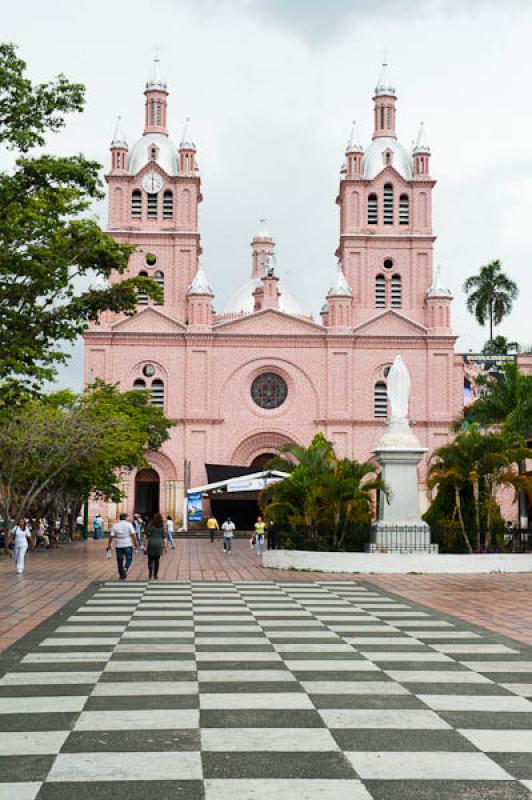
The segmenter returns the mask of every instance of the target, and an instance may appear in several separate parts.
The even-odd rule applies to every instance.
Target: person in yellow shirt
[[[257,555],[261,555],[262,550],[264,543],[265,529],[266,525],[261,516],[258,516],[256,522],[254,526],[255,532],[255,546]]]
[[[215,531],[219,529],[219,524],[215,516],[212,513],[206,523],[210,536],[210,540],[213,544],[215,536]]]

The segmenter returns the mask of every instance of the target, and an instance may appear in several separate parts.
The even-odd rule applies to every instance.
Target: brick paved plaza
[[[103,543],[89,541],[29,555],[25,577],[17,577],[10,559],[0,560],[2,656],[0,674],[0,800],[78,798],[224,800],[366,800],[528,798],[532,790],[532,596],[530,576],[350,576],[264,571],[246,541],[236,541],[234,555],[224,556],[219,542],[184,540],[163,561],[160,581],[147,583],[145,558],[136,555],[127,583],[116,581],[114,560],[106,560]]]

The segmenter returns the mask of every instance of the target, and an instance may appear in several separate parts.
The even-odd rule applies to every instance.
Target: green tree
[[[511,312],[513,304],[518,295],[518,286],[503,272],[500,260],[495,260],[481,267],[479,274],[467,278],[463,287],[467,295],[467,309],[474,314],[480,325],[484,326],[488,321],[489,327],[489,342],[493,341],[493,327],[497,325]]]
[[[291,444],[283,447],[281,452],[289,458],[274,459],[270,468],[283,469],[290,473],[287,478],[268,487],[261,498],[266,518],[275,522],[276,526],[294,531],[303,529],[308,540],[325,545],[335,550],[343,549],[350,526],[359,523],[369,523],[372,513],[372,499],[377,490],[387,492],[387,488],[380,477],[369,477],[375,473],[375,464],[336,458],[332,445],[321,433],[316,435],[307,449]]]
[[[520,351],[520,347],[519,343],[513,341],[509,341],[505,336],[499,335],[492,338],[494,339],[486,342],[482,350],[482,354],[489,355],[507,355],[511,353],[517,353]]]
[[[74,340],[104,310],[134,314],[138,288],[157,299],[161,297],[160,289],[151,278],[125,278],[105,288],[80,290],[80,285],[89,281],[95,274],[105,279],[112,275],[125,275],[132,247],[117,242],[101,231],[97,221],[89,212],[94,201],[103,197],[99,164],[79,155],[59,157],[48,155],[39,149],[45,144],[47,134],[62,130],[69,113],[82,111],[84,104],[84,86],[70,82],[62,75],[46,84],[33,84],[26,74],[26,63],[17,56],[15,45],[0,43],[0,143],[14,152],[14,165],[0,173],[0,401],[7,405],[22,393],[40,392],[43,382],[53,378],[58,365],[67,361],[60,344]]]
[[[478,430],[470,430],[459,434],[453,442],[435,450],[427,481],[429,488],[438,488],[451,487],[455,497],[455,509],[458,515],[464,540],[469,551],[473,549],[465,524],[463,510],[463,498],[469,488],[472,492],[475,545],[478,551],[482,545],[481,519],[485,521],[485,532],[484,543],[486,547],[491,547],[492,522],[498,508],[496,497],[498,489],[505,486],[512,487],[516,493],[523,489],[532,487],[532,482],[525,476],[518,474],[514,466],[521,461],[532,456],[532,450],[526,447],[521,437],[497,433],[483,433]]]
[[[166,419],[159,408],[150,405],[148,393],[135,391],[120,393],[116,387],[97,384],[81,395],[64,392],[31,400],[22,406],[7,410],[0,418],[0,484],[2,488],[0,504],[3,519],[16,518],[30,512],[40,515],[55,515],[58,508],[69,509],[74,517],[83,499],[88,492],[116,501],[121,499],[120,484],[124,472],[146,465],[146,451],[158,449],[168,437],[168,431],[172,423]]]

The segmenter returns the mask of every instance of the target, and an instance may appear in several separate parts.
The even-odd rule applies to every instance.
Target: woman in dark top
[[[156,513],[145,529],[145,547],[147,552],[148,560],[149,579],[158,579],[159,562],[163,551],[167,551],[167,544],[165,536],[164,522],[160,513]]]

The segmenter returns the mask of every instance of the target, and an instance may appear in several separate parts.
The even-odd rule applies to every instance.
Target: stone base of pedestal
[[[431,544],[430,528],[427,524],[422,522],[410,525],[393,524],[378,522],[373,527],[369,543],[367,547],[367,552],[374,553],[388,553],[401,552],[405,553],[420,552],[438,553],[438,545]]]

